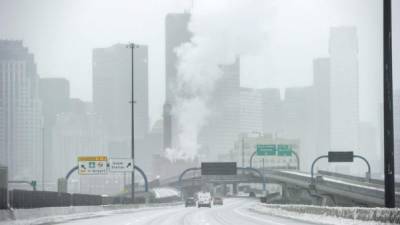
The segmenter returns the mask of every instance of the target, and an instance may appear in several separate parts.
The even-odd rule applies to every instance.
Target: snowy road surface
[[[245,199],[225,199],[224,206],[215,206],[211,208],[186,208],[183,206],[175,206],[150,208],[134,211],[117,212],[102,216],[70,220],[71,221],[64,221],[56,224],[81,225],[87,225],[91,224],[102,225],[262,225],[299,225],[310,224],[287,218],[270,216],[251,211],[249,208],[256,203],[255,200]]]

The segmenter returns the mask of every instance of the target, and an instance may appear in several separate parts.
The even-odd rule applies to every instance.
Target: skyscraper
[[[164,107],[163,117],[164,125],[163,127],[164,131],[164,149],[173,147],[176,143],[177,135],[177,120],[173,117],[172,112],[175,105],[174,92],[176,91],[177,79],[177,70],[176,66],[178,62],[178,59],[175,50],[179,46],[184,43],[189,42],[192,35],[188,29],[188,25],[190,18],[190,14],[186,13],[179,13],[175,14],[167,14],[165,22],[165,64],[166,86],[166,101]]]
[[[122,44],[117,44],[107,48],[98,48],[93,50],[93,99],[94,109],[102,118],[107,128],[108,134],[114,146],[125,146],[125,149],[111,149],[110,154],[120,157],[130,155],[130,149],[131,125],[131,107],[129,103],[131,99],[131,51]],[[135,126],[135,138],[143,138],[148,133],[149,127],[148,100],[148,51],[147,46],[142,45],[134,50],[135,57],[134,66],[134,77],[135,113],[134,112]]]
[[[358,53],[358,46],[357,31],[355,27],[335,27],[330,29],[330,41],[329,45],[330,61],[330,94],[331,140],[331,150],[351,150],[358,149],[358,144],[359,104]]]
[[[37,180],[41,181],[42,149],[42,122],[41,102],[38,97],[38,77],[34,60],[34,56],[23,45],[22,41],[15,41],[1,40],[0,43],[0,156],[0,164],[8,166],[9,176],[9,180]]]

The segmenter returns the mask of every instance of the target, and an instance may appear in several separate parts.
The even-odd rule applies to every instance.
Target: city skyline
[[[48,26],[52,29],[52,24],[45,23],[43,19],[54,14],[47,15],[19,23],[12,27],[1,24],[0,38],[19,39],[24,36],[24,42],[36,53],[41,77],[66,77],[71,83],[71,96],[80,98],[86,101],[91,100],[91,49],[106,46],[117,43],[136,41],[149,46],[149,66],[155,69],[149,70],[149,85],[153,91],[149,93],[149,108],[151,125],[161,118],[165,89],[158,81],[164,81],[163,42],[155,39],[155,36],[164,37],[163,21],[167,13],[190,11],[191,7],[190,1],[177,1],[167,4],[163,4],[156,9],[150,7],[153,2],[143,5],[141,14],[151,25],[145,29],[154,31],[150,37],[144,32],[137,34],[134,28],[125,33],[121,17],[126,16],[130,9],[124,9],[120,16],[116,17],[115,22],[121,22],[115,29],[122,32],[120,37],[110,34],[105,35],[104,38],[94,39],[89,36],[80,36],[85,40],[92,39],[96,42],[85,45],[81,43],[76,43],[74,38],[65,45],[60,45],[67,36],[48,34],[55,39],[47,47],[43,48],[44,40],[37,38],[40,32],[48,33],[41,28],[37,30],[32,30],[29,35],[25,35],[26,30],[22,28],[30,23],[30,21]],[[262,57],[249,55],[243,61],[241,86],[253,88],[276,87],[280,88],[283,95],[283,87],[302,86],[310,84],[312,79],[312,65],[307,58],[312,59],[312,55],[319,55],[324,56],[328,54],[327,48],[323,47],[328,35],[325,24],[336,25],[356,25],[361,35],[373,39],[366,39],[359,43],[361,51],[367,51],[364,47],[380,41],[380,33],[374,31],[378,26],[377,22],[369,23],[368,17],[356,17],[349,12],[356,8],[361,15],[379,15],[373,9],[378,2],[370,1],[365,2],[365,7],[359,8],[356,3],[348,5],[346,9],[340,1],[336,3],[328,2],[325,7],[314,2],[307,5],[301,6],[302,10],[307,10],[312,17],[318,6],[327,16],[318,24],[312,22],[304,29],[317,29],[322,32],[312,32],[314,36],[299,39],[293,43],[289,42],[287,46],[292,46],[298,49],[302,45],[319,47],[322,51],[309,51],[314,53],[303,58],[300,67],[296,67],[301,73],[285,71],[270,53]],[[381,91],[370,92],[376,82],[381,82],[379,78],[370,83],[361,78],[360,83],[360,115],[363,120],[375,121],[376,113],[371,114],[370,108],[377,105],[367,102],[371,99],[379,100]],[[97,26],[86,27],[94,22],[81,14],[86,3],[64,8],[59,7],[63,0],[57,3],[47,4],[45,8],[66,13],[76,13],[78,17],[68,22],[56,16],[54,20],[72,29],[79,16],[85,18],[85,23],[78,26],[79,29],[96,29],[96,31],[105,32]],[[288,31],[282,31],[266,20],[266,26],[277,34],[270,37],[268,46],[272,48],[283,47],[284,56],[288,56],[286,46],[273,45],[284,36],[296,31],[298,26],[288,25]],[[366,56],[360,51],[360,71],[364,77],[372,78],[372,72],[382,73],[377,65],[372,69],[364,69],[365,65],[372,64],[365,60],[375,56]],[[7,3],[7,7],[0,7],[2,9],[9,8],[8,12],[0,13],[2,23],[9,21],[9,13],[14,11],[18,13],[23,12],[22,5],[16,2],[11,3],[5,0],[0,3]],[[271,21],[279,20],[284,24],[291,21],[287,16],[299,14],[293,11],[296,5],[285,10],[281,10],[281,3],[274,6],[280,13]],[[105,9],[108,4],[100,1],[98,6],[88,12],[95,18]],[[208,8],[208,3],[198,3],[191,10],[199,13]],[[24,16],[29,18],[35,15],[37,7],[30,7],[30,10],[25,12]],[[66,53],[54,58],[56,49]],[[304,19],[294,23],[310,22],[305,16]],[[395,25],[393,33],[399,32],[399,28]],[[45,59],[51,62],[51,66],[44,63]],[[394,65],[394,72],[399,71],[399,67]],[[332,15],[342,15],[333,19]],[[132,20],[135,28],[137,20]],[[257,82],[260,80],[266,80],[271,82]],[[57,42],[59,47],[53,48]],[[255,70],[262,71],[262,75]],[[398,7],[396,2],[393,7]],[[309,40],[315,40],[311,44]],[[320,33],[317,37],[315,33]],[[372,46],[367,48],[372,50]],[[264,68],[268,65],[269,69]],[[262,59],[265,56],[267,60]],[[79,66],[70,66],[74,64]]]

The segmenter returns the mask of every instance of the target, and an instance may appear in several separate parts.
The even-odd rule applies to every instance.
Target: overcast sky
[[[92,49],[98,47],[108,47],[116,43],[126,43],[132,41],[149,46],[149,76],[150,116],[153,122],[160,118],[165,97],[164,54],[164,21],[166,13],[175,12],[183,12],[191,8],[193,0],[112,0],[0,0],[0,39],[21,39],[35,56],[38,68],[38,72],[41,77],[65,77],[70,81],[72,97],[78,97],[89,101],[92,97],[92,86],[91,57]],[[370,111],[377,111],[376,106],[382,97],[382,12],[381,0],[270,0],[265,10],[265,18],[262,18],[266,28],[265,41],[260,47],[260,53],[244,56],[242,63],[242,86],[259,88],[268,87],[283,87],[308,85],[312,84],[312,58],[328,56],[329,27],[334,26],[357,26],[359,39],[360,91],[360,105],[361,119],[375,121],[377,114]],[[400,37],[400,2],[393,0],[394,37]],[[213,7],[213,1],[194,1],[192,9],[193,13],[205,13]],[[394,42],[394,50],[395,74],[400,77],[400,50],[400,44]],[[246,0],[252,5],[257,6],[257,0]],[[224,21],[216,19],[216,24]],[[225,26],[235,26],[233,23]]]

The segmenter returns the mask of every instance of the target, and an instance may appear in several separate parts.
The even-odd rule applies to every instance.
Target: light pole
[[[42,191],[46,190],[45,189],[44,180],[45,174],[44,176],[45,171],[44,167],[45,163],[44,160],[45,162],[45,135],[44,137],[45,133],[45,129],[43,125],[42,130]]]
[[[134,102],[135,104],[134,95],[134,49],[139,47],[140,46],[133,43],[130,43],[127,47],[131,49],[131,75],[132,73],[131,80],[131,102],[130,100],[131,108],[131,156],[134,166],[135,164],[135,154],[134,149],[135,151],[134,132]],[[135,178],[134,174],[135,170],[132,171],[131,180],[131,199],[133,204],[134,202],[135,196],[134,191],[135,193]]]
[[[244,141],[244,134],[242,137],[242,167],[244,167],[244,146],[245,148]]]
[[[394,208],[396,204],[395,203],[395,181],[394,160],[394,156],[393,111],[393,95],[392,91],[393,87],[392,80],[392,24],[391,11],[392,9],[391,4],[391,0],[383,0],[383,62],[384,66],[383,70],[384,110],[384,154],[385,200],[385,207],[390,208]]]

